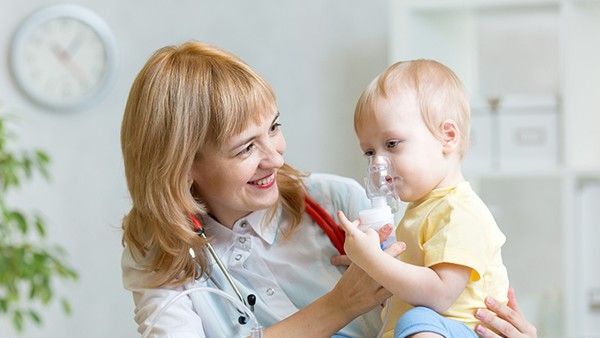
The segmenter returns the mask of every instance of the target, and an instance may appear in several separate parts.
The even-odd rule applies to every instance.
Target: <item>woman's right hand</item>
[[[383,304],[385,300],[391,296],[389,292],[376,282],[365,272],[355,264],[350,264],[333,289],[312,303],[280,322],[267,328],[264,332],[264,337],[330,337],[340,330],[354,319]],[[385,252],[393,256],[398,256],[405,248],[405,244],[400,242],[392,244]]]
[[[385,289],[358,266],[351,263],[331,292],[336,296],[331,298],[338,300],[338,306],[349,311],[355,317],[363,314],[384,303],[386,299],[390,297],[391,293]],[[404,242],[396,242],[384,251],[394,257],[396,257],[401,254],[406,248]]]
[[[537,330],[535,326],[526,320],[523,314],[519,308],[516,299],[513,288],[509,288],[508,295],[508,304],[506,305],[488,296],[485,301],[487,308],[498,316],[496,316],[482,309],[476,310],[476,317],[486,325],[477,324],[476,331],[482,338],[496,338],[501,336],[489,329],[494,329],[504,337],[511,338],[537,338]]]

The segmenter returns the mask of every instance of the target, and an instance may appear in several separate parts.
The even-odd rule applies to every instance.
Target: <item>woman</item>
[[[339,209],[356,219],[359,210],[370,206],[362,187],[352,180],[331,175],[304,175],[284,163],[285,141],[281,131],[274,93],[266,81],[238,58],[216,47],[198,42],[190,42],[177,47],[166,47],[159,50],[150,58],[133,83],[123,118],[121,138],[127,184],[132,200],[132,208],[123,221],[123,239],[125,246],[122,262],[124,286],[133,293],[138,332],[149,331],[151,337],[230,337],[238,334],[247,335],[252,325],[238,323],[239,313],[220,298],[206,292],[196,292],[177,298],[184,290],[200,286],[221,287],[233,296],[232,287],[207,249],[206,241],[210,241],[244,299],[251,294],[255,296],[254,314],[265,329],[264,337],[329,337],[334,335],[357,337],[374,337],[382,324],[379,318],[380,304],[391,295],[356,266],[342,267],[346,260],[341,258],[325,233],[305,211],[305,195],[314,200],[331,216]],[[397,256],[403,251],[403,244],[397,243],[386,250],[390,255]],[[172,305],[158,318],[159,311],[172,299]],[[388,226],[380,234],[383,239],[392,231]],[[335,266],[329,262],[331,256],[337,256]],[[201,228],[209,240],[198,235]]]

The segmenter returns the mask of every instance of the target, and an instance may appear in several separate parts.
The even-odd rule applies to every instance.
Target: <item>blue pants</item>
[[[424,307],[415,307],[404,314],[398,321],[395,326],[394,335],[395,338],[404,338],[410,335],[422,332],[429,332],[436,333],[447,338],[469,338],[467,337],[478,338],[474,331],[463,323],[452,319],[446,318],[431,309]]]

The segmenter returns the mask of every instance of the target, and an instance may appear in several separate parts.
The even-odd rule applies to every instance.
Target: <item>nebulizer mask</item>
[[[359,228],[364,231],[369,228],[377,230],[386,224],[390,224],[395,228],[394,214],[397,212],[400,206],[400,200],[396,191],[395,186],[400,183],[401,178],[396,175],[392,162],[387,156],[381,155],[372,155],[368,157],[367,174],[365,178],[365,184],[367,196],[371,201],[371,208],[363,210],[359,212],[359,217],[361,221]],[[386,240],[382,244],[382,248],[386,248],[396,241],[395,229]]]

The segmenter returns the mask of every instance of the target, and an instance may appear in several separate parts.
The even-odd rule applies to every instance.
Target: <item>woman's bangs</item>
[[[262,83],[258,84],[254,83],[245,88],[233,96],[231,103],[223,115],[224,120],[223,127],[217,141],[220,145],[232,135],[237,135],[246,129],[250,123],[259,124],[264,117],[272,115],[276,106],[274,94],[270,87],[266,86]]]

